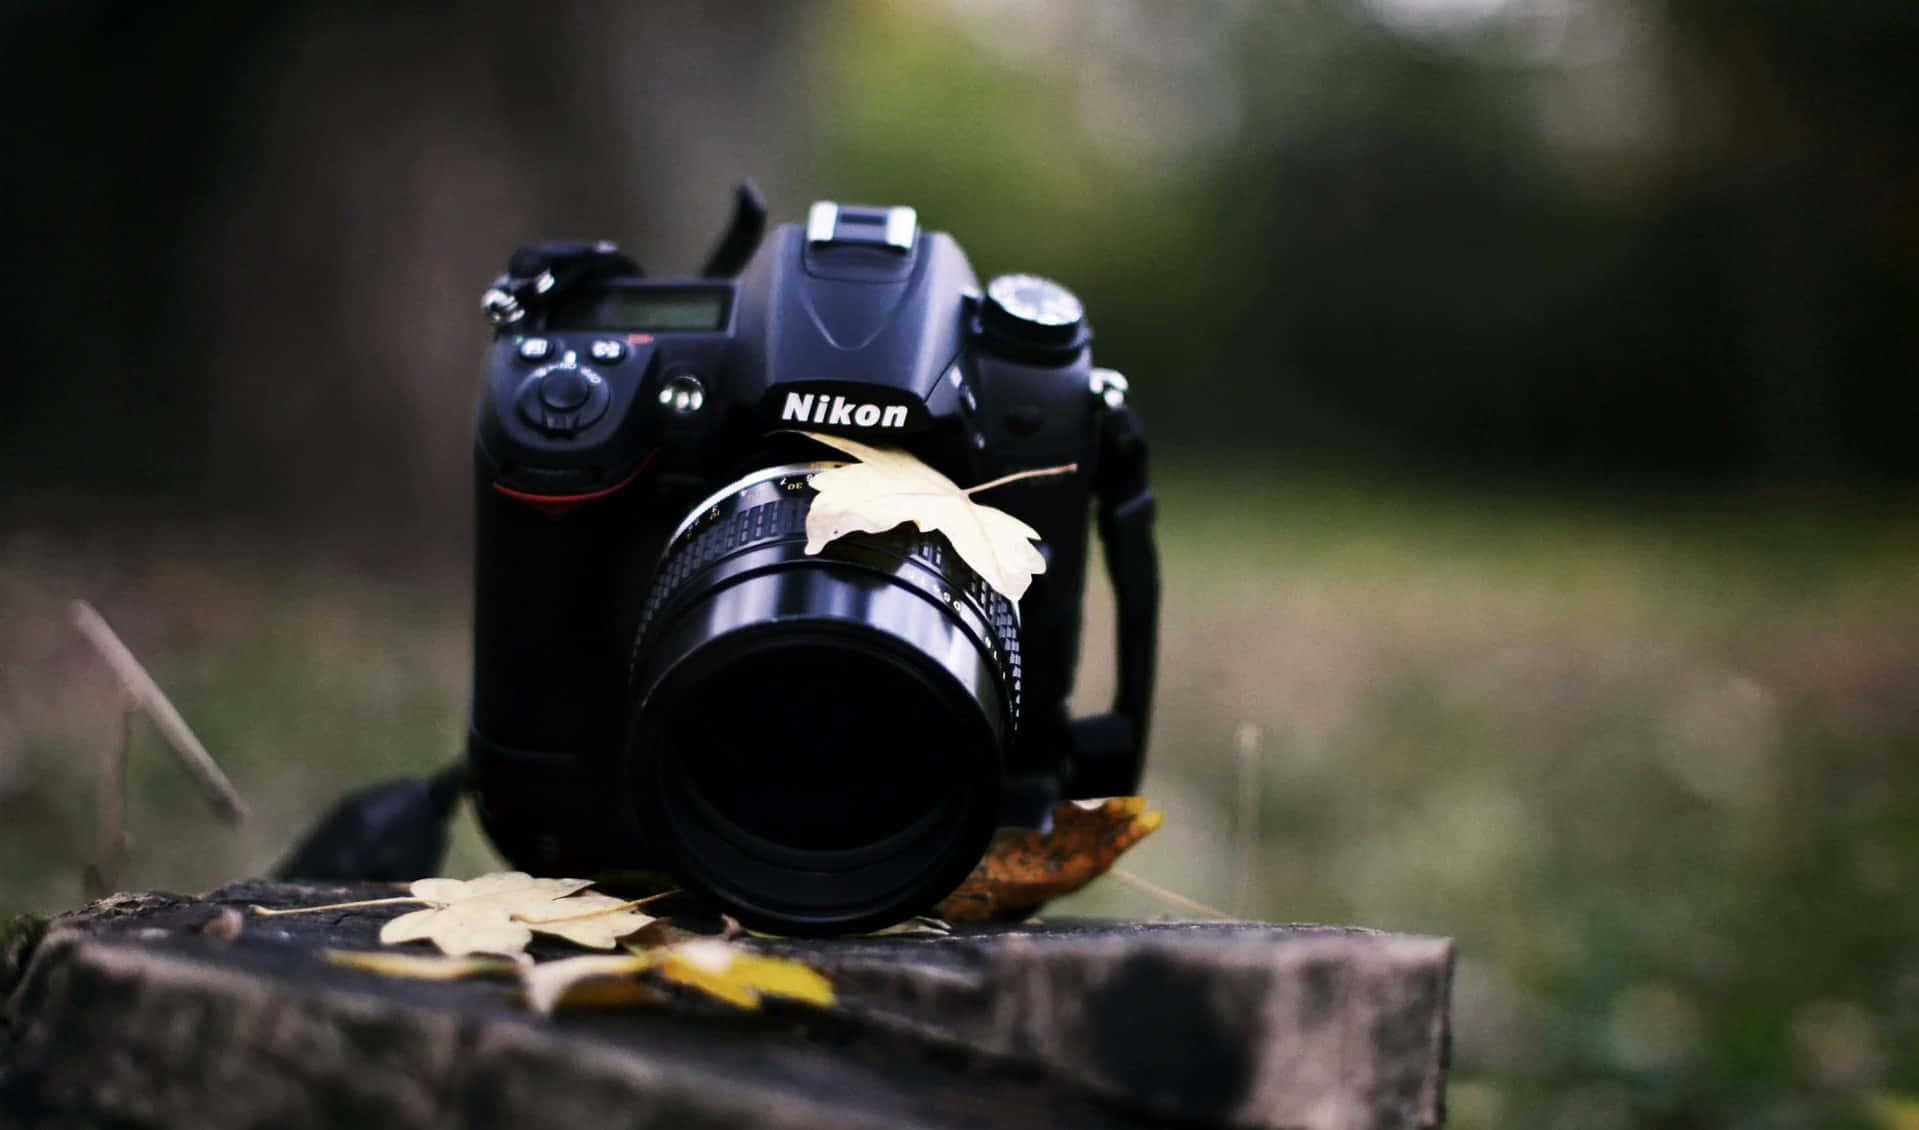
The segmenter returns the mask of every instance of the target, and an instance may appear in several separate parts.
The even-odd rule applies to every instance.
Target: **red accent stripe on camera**
[[[609,487],[585,493],[557,495],[540,494],[516,490],[496,481],[490,484],[495,491],[509,498],[529,504],[550,516],[558,516],[580,505],[612,495],[629,485],[644,471],[658,451],[657,447],[626,477]]]

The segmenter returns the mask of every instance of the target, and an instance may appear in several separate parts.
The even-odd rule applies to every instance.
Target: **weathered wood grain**
[[[1344,1129],[1435,1126],[1441,1116],[1451,946],[1446,940],[1314,926],[1070,922],[960,930],[953,936],[749,942],[805,960],[833,980],[841,1003],[831,1014],[779,1004],[745,1015],[691,997],[658,1006],[529,1015],[507,982],[426,983],[391,980],[325,963],[323,948],[375,948],[378,926],[403,906],[268,919],[247,917],[236,939],[222,907],[311,904],[392,894],[393,888],[247,882],[197,898],[155,893],[116,896],[54,920],[10,985],[0,1017],[0,1108],[7,1126],[275,1127],[378,1126],[566,1127],[1119,1127],[1180,1124]]]

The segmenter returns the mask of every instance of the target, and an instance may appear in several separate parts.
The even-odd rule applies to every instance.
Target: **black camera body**
[[[1152,690],[1158,585],[1143,437],[1118,374],[1094,367],[1079,302],[1056,284],[1029,276],[1002,276],[982,291],[960,246],[946,233],[920,231],[912,209],[819,205],[760,245],[765,208],[743,184],[732,226],[701,278],[653,280],[610,244],[551,243],[520,249],[482,301],[494,330],[479,400],[476,449],[475,664],[468,756],[471,783],[485,830],[508,861],[541,874],[662,873],[717,899],[747,924],[790,934],[866,929],[928,910],[971,871],[997,824],[1041,825],[1056,800],[1136,791]],[[845,460],[800,430],[904,448],[964,486],[1030,468],[1076,463],[1073,473],[1000,486],[983,498],[1038,531],[1047,567],[1016,606],[984,584],[939,537],[913,528],[849,536],[806,556],[803,525],[814,473]],[[1113,713],[1073,721],[1065,708],[1077,664],[1090,516],[1095,510],[1119,605],[1118,694]]]

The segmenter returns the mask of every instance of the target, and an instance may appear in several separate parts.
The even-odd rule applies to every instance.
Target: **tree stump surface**
[[[1452,948],[1448,940],[1325,926],[1064,921],[956,929],[953,935],[741,942],[807,963],[833,981],[839,1002],[830,1012],[770,1000],[761,1012],[739,1012],[689,995],[663,1004],[531,1014],[509,981],[422,982],[388,978],[326,962],[323,949],[378,949],[377,929],[405,906],[272,918],[245,915],[236,938],[226,907],[312,905],[404,893],[386,885],[316,885],[243,881],[195,898],[159,892],[117,895],[55,919],[33,945],[12,941],[0,967],[0,1125],[31,1127],[489,1127],[862,1128],[1203,1126],[1369,1128],[1437,1126],[1441,1119]],[[582,952],[537,942],[536,957]]]

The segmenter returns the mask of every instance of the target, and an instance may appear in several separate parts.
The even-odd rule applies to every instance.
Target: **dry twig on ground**
[[[243,799],[161,689],[99,613],[87,601],[77,600],[71,605],[72,622],[96,649],[122,683],[134,706],[146,714],[185,768],[201,783],[217,813],[235,823],[246,818],[249,810]]]
[[[147,670],[89,602],[76,600],[71,606],[72,622],[113,671],[124,691],[116,737],[106,754],[101,781],[99,837],[96,862],[86,869],[85,882],[89,894],[97,898],[111,892],[128,843],[125,827],[127,765],[136,713],[146,715],[185,769],[199,782],[217,814],[233,823],[247,819],[249,807]]]

